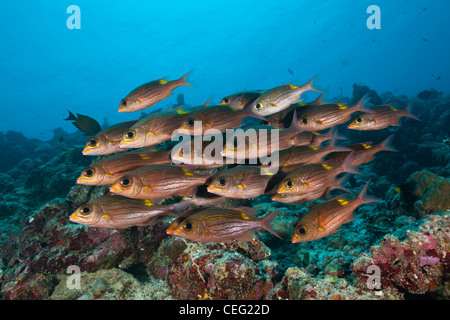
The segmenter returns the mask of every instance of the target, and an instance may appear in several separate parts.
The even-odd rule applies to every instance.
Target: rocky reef
[[[378,102],[396,104],[400,109],[412,102],[412,112],[422,120],[419,124],[409,119],[402,119],[402,126],[375,132],[364,132],[339,129],[349,139],[348,143],[371,141],[376,144],[395,132],[393,144],[398,152],[383,152],[376,155],[376,159],[360,167],[362,174],[350,177],[345,186],[356,194],[367,180],[371,178],[370,193],[384,200],[356,209],[354,221],[343,226],[341,231],[331,236],[311,242],[293,244],[288,240],[298,219],[307,211],[310,203],[289,205],[270,201],[268,194],[252,200],[238,200],[237,204],[254,206],[260,216],[277,209],[282,209],[272,226],[286,241],[278,239],[264,231],[258,232],[256,240],[247,242],[232,241],[226,244],[198,243],[170,236],[165,231],[171,219],[167,218],[152,226],[123,229],[92,228],[72,223],[67,218],[79,206],[106,193],[106,188],[74,184],[78,174],[96,158],[81,155],[84,137],[67,135],[63,144],[56,143],[57,131],[53,140],[46,142],[26,138],[15,132],[0,134],[0,143],[15,157],[1,159],[0,214],[0,298],[6,300],[29,299],[68,300],[77,299],[192,299],[199,300],[222,299],[325,299],[333,300],[356,299],[449,299],[450,289],[450,182],[450,145],[444,141],[450,137],[450,97],[437,93],[424,99],[395,96],[391,93],[379,94],[366,86],[354,85],[354,96],[348,101],[357,101],[365,92]],[[80,287],[72,288],[68,283],[73,275],[69,266],[76,266],[80,272]],[[402,187],[415,182],[413,190]]]

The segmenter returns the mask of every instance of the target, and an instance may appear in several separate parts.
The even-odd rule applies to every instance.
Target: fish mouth
[[[119,194],[121,193],[121,189],[115,185],[111,185],[109,189],[110,192],[113,193]]]
[[[166,232],[166,233],[170,235],[174,235],[175,233],[175,231],[171,229],[167,229]]]

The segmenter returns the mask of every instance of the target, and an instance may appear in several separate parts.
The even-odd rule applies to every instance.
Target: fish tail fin
[[[279,210],[274,211],[267,215],[262,218],[262,225],[261,227],[273,234],[275,236],[281,239],[283,238],[275,232],[270,225],[271,223],[281,210],[282,209],[277,209]]]
[[[184,86],[193,87],[195,86],[191,84],[190,81],[188,83],[188,77],[190,73],[191,73],[193,69],[192,69],[185,74],[179,79],[177,80],[181,83],[180,85]]]
[[[396,135],[392,134],[381,143],[381,146],[383,151],[387,151],[398,152],[398,150],[394,147],[392,146],[392,142],[394,138],[394,136]]]
[[[367,192],[369,184],[371,180],[370,178],[368,181],[357,196],[357,200],[362,204],[371,203],[380,201],[382,200],[375,197],[367,195]]]
[[[361,173],[356,167],[352,166],[352,162],[354,159],[354,151],[352,151],[346,158],[344,162],[342,164],[342,172],[357,174],[361,174]]]
[[[405,116],[409,117],[418,121],[422,121],[419,118],[410,112],[411,108],[411,104],[408,104],[408,105],[405,111]]]
[[[320,74],[317,74],[310,80],[305,84],[302,86],[305,91],[312,91],[321,93],[323,91],[319,90],[317,83],[317,78],[318,78]]]
[[[77,117],[72,113],[68,110],[69,114],[69,117],[63,120],[72,120],[76,121],[77,119]]]
[[[367,92],[366,94],[362,96],[358,102],[357,101],[354,107],[356,111],[365,112],[371,112],[373,111],[369,108],[367,106],[370,100],[369,94]]]
[[[334,189],[338,189],[346,192],[351,193],[351,191],[344,187],[344,185],[347,181],[350,175],[347,174],[347,175],[342,176],[341,178],[337,179],[332,183],[331,187]]]

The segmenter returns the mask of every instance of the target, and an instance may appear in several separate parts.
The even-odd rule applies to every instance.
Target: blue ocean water
[[[193,69],[189,79],[195,88],[181,87],[173,93],[184,93],[186,102],[192,105],[202,104],[209,98],[216,103],[224,96],[232,92],[255,89],[265,89],[289,82],[302,83],[319,74],[317,84],[333,98],[341,94],[351,96],[353,83],[362,83],[379,92],[391,92],[413,96],[422,90],[433,88],[447,93],[450,86],[450,62],[448,58],[450,31],[444,18],[450,7],[449,1],[314,1],[310,0],[294,1],[151,1],[39,1],[4,3],[0,12],[2,36],[0,55],[0,92],[3,102],[0,131],[16,130],[28,137],[50,139],[54,128],[60,127],[69,132],[77,131],[66,119],[69,110],[94,117],[101,123],[105,117],[110,124],[135,119],[136,114],[119,114],[117,110],[120,100],[131,90],[142,83],[163,77],[174,79]],[[371,5],[377,5],[381,10],[381,29],[368,29],[366,21],[370,16],[366,9]],[[80,29],[69,29],[66,24],[72,13],[66,9],[74,4],[80,8]],[[175,96],[157,104],[154,108],[164,107],[175,100]]]

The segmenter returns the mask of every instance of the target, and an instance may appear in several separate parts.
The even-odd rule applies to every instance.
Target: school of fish
[[[84,204],[69,216],[70,221],[93,227],[126,228],[156,224],[163,217],[175,217],[167,229],[167,234],[201,242],[227,242],[233,240],[252,241],[256,229],[263,229],[280,238],[270,225],[280,210],[259,217],[254,208],[242,207],[223,208],[228,199],[252,199],[264,194],[270,194],[272,200],[284,203],[303,203],[323,199],[320,203],[312,205],[296,226],[291,239],[292,243],[316,240],[340,231],[340,227],[354,219],[353,212],[358,206],[380,200],[367,195],[368,181],[356,197],[352,197],[343,185],[350,174],[360,174],[357,167],[374,159],[374,155],[381,151],[396,151],[391,145],[392,135],[376,146],[368,142],[340,146],[337,141],[346,139],[335,130],[335,126],[349,123],[347,127],[354,130],[376,130],[399,125],[399,119],[404,116],[419,120],[406,109],[399,110],[390,105],[369,107],[366,95],[353,105],[323,102],[321,94],[314,102],[302,103],[302,94],[308,91],[319,92],[314,86],[313,79],[302,85],[285,84],[266,90],[257,90],[234,93],[223,98],[218,105],[203,105],[187,109],[179,108],[152,113],[143,118],[115,124],[102,130],[95,122],[91,131],[88,117],[70,113],[68,120],[74,120],[76,126],[91,135],[83,151],[83,155],[102,156],[81,172],[77,184],[109,187],[109,194]],[[145,83],[132,90],[119,104],[118,112],[133,112],[148,108],[172,95],[172,91],[181,86],[191,86],[187,81],[188,73],[177,80],[169,81],[163,78]],[[167,147],[174,136],[189,139],[186,144]],[[279,166],[275,172],[268,170],[277,154]],[[329,194],[334,188],[345,192],[330,199]],[[242,124],[245,118],[253,118],[254,124]],[[244,139],[239,142],[238,131],[244,134]],[[246,133],[254,133],[255,139],[250,139]],[[226,143],[222,143],[226,131],[227,135]],[[222,203],[221,207],[211,205]]]

